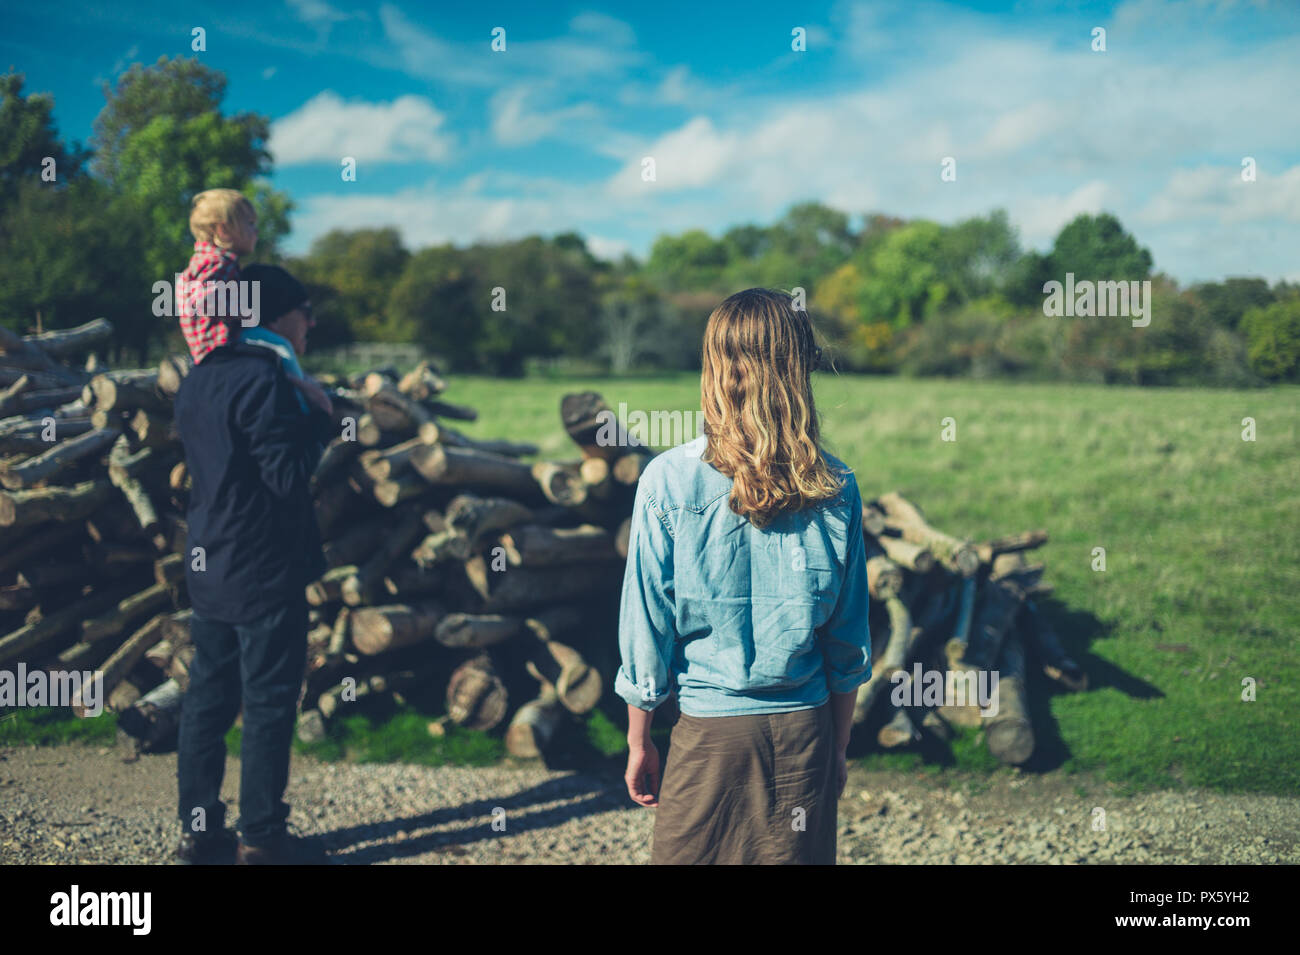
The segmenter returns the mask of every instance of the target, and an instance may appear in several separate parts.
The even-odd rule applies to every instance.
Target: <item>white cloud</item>
[[[1213,166],[1174,170],[1163,189],[1146,204],[1134,219],[1149,224],[1201,221],[1228,223],[1274,220],[1300,222],[1300,164],[1273,174],[1266,169],[1258,170],[1256,181],[1248,182],[1241,179],[1241,168]]]
[[[348,19],[349,15],[338,10],[323,0],[288,0],[288,4],[301,21],[320,30],[327,31],[333,24]]]
[[[534,88],[527,86],[514,86],[503,90],[492,98],[492,130],[495,140],[502,145],[515,146],[532,143],[552,135],[562,124],[577,119],[593,119],[598,112],[593,104],[581,103],[548,112],[538,108],[529,102]]]
[[[452,146],[452,137],[440,131],[446,117],[425,98],[412,95],[403,96],[389,103],[345,102],[336,93],[327,90],[317,95],[287,116],[275,122],[272,128],[269,147],[278,165],[323,161],[337,163],[346,155],[361,161],[438,161],[447,158]]]

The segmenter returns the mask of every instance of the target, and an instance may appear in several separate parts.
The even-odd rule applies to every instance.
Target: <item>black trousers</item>
[[[226,758],[225,736],[243,706],[240,794],[240,830],[244,844],[268,848],[284,831],[290,808],[282,799],[287,785],[291,742],[305,665],[307,621],[306,599],[301,592],[254,624],[236,625],[191,616],[191,639],[196,651],[190,667],[190,685],[183,698],[178,747],[179,815],[185,828],[201,829],[214,836],[225,826],[225,806],[220,797]]]

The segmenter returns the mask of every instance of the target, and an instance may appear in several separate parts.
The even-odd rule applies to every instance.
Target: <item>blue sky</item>
[[[61,135],[86,142],[103,99],[99,85],[133,63],[189,53],[192,27],[208,31],[202,61],[228,74],[227,112],[254,110],[272,118],[273,183],[295,199],[293,252],[333,227],[396,225],[412,247],[578,230],[599,255],[645,254],[658,234],[700,227],[716,235],[735,223],[772,221],[794,202],[815,198],[857,216],[871,211],[950,222],[1005,207],[1028,247],[1046,248],[1061,225],[1080,212],[1112,211],[1153,251],[1157,267],[1185,282],[1243,274],[1300,281],[1300,2],[1130,0],[1122,3],[932,2],[709,3],[379,3],[348,6],[330,1],[8,4],[0,64],[27,74],[27,90],[53,93]],[[341,181],[340,159],[357,158],[357,182]],[[1242,182],[1241,163],[1248,155],[1257,162],[1257,181]],[[940,181],[943,158],[956,159],[957,181]],[[490,50],[493,27],[506,30],[506,51]],[[794,27],[806,30],[807,51],[790,49]],[[1106,29],[1106,53],[1091,50],[1095,27]],[[654,157],[657,179],[642,181],[642,158]]]

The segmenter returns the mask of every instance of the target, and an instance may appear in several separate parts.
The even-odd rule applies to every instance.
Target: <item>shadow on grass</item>
[[[921,738],[909,745],[884,750],[877,742],[877,734],[894,712],[888,704],[878,705],[869,722],[855,729],[848,754],[868,770],[914,770],[921,767],[987,772],[1000,766],[985,745],[981,728],[922,724],[927,714],[924,707],[908,708],[914,724],[920,729]],[[1050,597],[1039,601],[1041,613],[1057,632],[1065,652],[1081,666],[1088,678],[1088,693],[1108,686],[1135,700],[1164,697],[1161,689],[1090,652],[1093,642],[1111,636],[1113,627],[1089,613],[1075,610]],[[1061,768],[1072,755],[1061,734],[1059,724],[1052,711],[1052,698],[1070,692],[1044,674],[1041,660],[1031,648],[1026,661],[1027,709],[1035,734],[1034,752],[1019,769],[1032,773],[1045,773]]]

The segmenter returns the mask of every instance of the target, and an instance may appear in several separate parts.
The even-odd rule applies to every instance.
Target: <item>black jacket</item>
[[[175,399],[175,418],[192,483],[188,509],[187,584],[193,610],[204,618],[232,624],[252,623],[287,600],[301,598],[304,586],[323,572],[325,565],[308,482],[328,439],[331,422],[319,408],[304,416],[278,356],[269,349],[238,343],[214,351],[185,378]],[[203,547],[200,563],[194,548]]]

